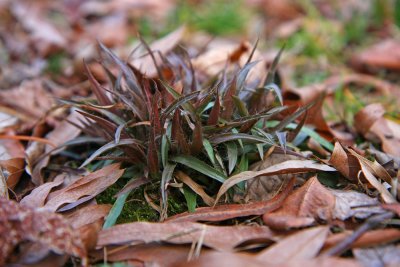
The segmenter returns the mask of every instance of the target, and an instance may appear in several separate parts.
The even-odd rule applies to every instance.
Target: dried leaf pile
[[[0,212],[0,265],[13,266],[306,266],[400,266],[400,185],[400,115],[399,44],[400,1],[353,1],[337,6],[335,1],[258,0],[236,1],[228,5],[223,1],[124,1],[47,1],[8,0],[0,2]],[[208,33],[232,34],[231,29],[242,16],[250,16],[248,26],[240,28],[240,42],[236,36],[213,37]],[[148,21],[160,36],[151,36],[146,28]],[[264,22],[254,37],[255,18]],[[216,12],[216,7],[226,7],[227,13]],[[250,10],[239,12],[243,5],[251,6]]]

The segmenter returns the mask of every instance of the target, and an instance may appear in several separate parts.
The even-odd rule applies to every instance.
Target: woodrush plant
[[[176,50],[171,58],[163,58],[163,64],[156,64],[158,77],[154,79],[147,77],[131,65],[123,61],[100,42],[101,64],[109,79],[109,87],[105,88],[95,79],[88,66],[84,64],[96,101],[71,102],[87,119],[84,123],[84,133],[103,138],[108,142],[94,152],[80,167],[86,167],[100,156],[109,153],[101,158],[125,163],[132,178],[119,195],[117,202],[119,206],[115,212],[117,218],[130,191],[139,186],[147,183],[160,184],[160,209],[151,203],[160,212],[161,220],[167,217],[167,202],[169,189],[172,184],[185,196],[189,210],[193,210],[197,206],[196,195],[200,196],[205,204],[214,205],[213,197],[221,184],[231,175],[247,170],[252,161],[249,155],[259,155],[258,159],[262,158],[265,151],[271,147],[280,145],[282,150],[286,150],[286,133],[281,131],[290,123],[301,115],[306,107],[288,116],[273,128],[267,128],[265,122],[273,118],[277,118],[287,108],[282,105],[282,98],[279,86],[274,83],[275,72],[282,50],[278,54],[272,64],[265,80],[260,88],[247,88],[246,79],[249,72],[257,62],[251,62],[257,44],[255,45],[245,65],[232,72],[224,71],[208,81],[200,82],[196,79],[196,73],[187,54]],[[266,105],[269,91],[274,91],[279,100]],[[154,59],[154,55],[147,44],[143,43],[150,56]],[[182,84],[182,93],[173,86],[178,83]],[[243,185],[239,185],[232,190],[243,191]],[[115,218],[110,220],[106,226],[115,223]],[[112,72],[112,68],[119,70],[115,76]],[[301,127],[300,123],[294,132],[298,133]]]

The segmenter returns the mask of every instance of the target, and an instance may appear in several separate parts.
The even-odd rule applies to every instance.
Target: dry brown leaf
[[[349,259],[345,259],[336,257],[321,257],[310,260],[303,260],[295,261],[288,263],[284,263],[273,267],[305,267],[303,266],[312,267],[330,267],[334,266],[347,267],[361,267],[361,266],[357,261]]]
[[[26,152],[27,155],[26,158],[27,163],[26,170],[32,177],[32,182],[37,185],[43,184],[42,169],[47,166],[51,156],[49,153],[55,148],[48,145],[44,145],[43,143],[33,142],[27,147]],[[61,146],[65,143],[77,137],[81,132],[81,130],[72,124],[69,122],[71,122],[78,126],[82,126],[81,122],[80,120],[84,117],[76,111],[72,111],[72,113],[49,133],[48,133],[45,138],[57,146]],[[59,152],[60,150],[54,151]],[[43,158],[43,153],[45,155]],[[39,158],[40,160],[36,162]]]
[[[400,216],[400,203],[391,203],[389,204],[383,204],[381,205],[384,209],[392,211],[396,213],[399,218]]]
[[[400,157],[400,125],[392,120],[384,118],[380,118],[371,128],[370,131],[378,137],[382,143],[382,150],[387,153],[396,157]]]
[[[231,251],[237,246],[245,242],[248,243],[252,241],[267,241],[272,239],[274,235],[268,227],[262,226],[213,226],[204,224],[187,222],[171,222],[161,223],[135,222],[133,223],[117,225],[107,229],[102,230],[99,234],[98,246],[121,245],[126,244],[158,242],[162,241],[174,244],[190,244],[203,238],[203,244],[208,247],[222,251]]]
[[[375,103],[374,104],[370,104],[358,112],[354,117],[354,126],[357,130],[359,132],[364,135],[366,135],[369,131],[372,126],[378,119],[382,118],[385,113],[385,110],[381,103]]]
[[[37,187],[29,194],[24,197],[20,202],[20,204],[29,207],[33,208],[37,208],[42,207],[45,203],[47,197],[52,189],[62,184],[65,181],[62,179],[57,179],[53,181],[45,183]]]
[[[394,70],[395,71],[400,71],[400,41],[393,39],[386,39],[388,40],[383,40],[376,44],[353,56],[351,62],[354,68],[361,70],[366,70],[372,72],[377,72],[382,69]]]
[[[183,262],[175,266],[184,267],[205,267],[212,266],[235,267],[243,267],[241,266],[254,267],[270,266],[277,267],[326,267],[338,266],[345,267],[362,267],[356,261],[348,259],[337,258],[333,257],[324,257],[307,260],[299,260],[287,262],[279,264],[269,265],[262,261],[257,260],[252,254],[240,253],[234,253],[209,252],[204,255],[203,254],[197,259],[193,261],[187,262]]]
[[[329,227],[325,226],[321,226],[303,230],[284,238],[272,246],[262,251],[257,254],[256,258],[261,261],[268,264],[279,264],[291,261],[304,260],[311,259],[317,256],[325,241],[328,235],[329,231]]]
[[[169,217],[166,221],[181,222],[210,221],[221,221],[234,218],[255,215],[261,215],[267,212],[274,211],[280,207],[287,196],[291,191],[294,185],[295,179],[291,179],[288,184],[284,187],[283,191],[274,197],[268,200],[247,203],[245,204],[235,204],[217,205],[214,207],[204,207],[198,208],[193,212],[186,212]]]
[[[113,164],[105,167],[99,170],[81,178],[77,180],[65,188],[60,190],[56,191],[49,195],[48,200],[44,206],[47,210],[55,211],[59,209],[62,205],[79,202],[83,198],[87,201],[103,191],[118,180],[125,171],[121,169],[119,164]]]
[[[371,104],[367,106],[361,110],[356,114],[354,119],[355,123],[354,125],[356,129],[368,139],[374,141],[377,136],[382,144],[383,151],[394,156],[399,157],[400,155],[400,125],[390,120],[383,117],[385,111],[382,105],[377,103],[375,104]]]
[[[25,155],[24,152],[24,148],[20,142],[20,141],[9,139],[2,139],[0,142],[0,167],[3,171],[3,173],[7,183],[7,185],[10,189],[14,189],[15,186],[18,182],[20,177],[23,172],[24,166],[24,159]]]
[[[391,178],[384,168],[376,162],[372,162],[361,156],[351,149],[348,149],[349,153],[356,157],[360,163],[362,172],[366,180],[376,189],[377,189],[385,203],[395,203],[396,201],[395,199],[389,192],[386,188],[377,178],[381,179],[385,181],[391,185]]]
[[[186,29],[184,26],[182,26],[164,37],[156,41],[150,45],[150,48],[153,53],[157,65],[161,65],[162,59],[159,55],[165,56],[169,52],[175,48],[181,41],[185,33]],[[157,69],[150,54],[143,57],[137,58],[133,54],[133,58],[130,62],[134,67],[138,69],[144,74],[149,77],[157,77]],[[146,55],[149,52],[145,51]]]
[[[40,4],[33,5],[30,1],[14,1],[11,5],[11,10],[13,14],[18,20],[26,31],[30,33],[31,42],[39,52],[41,56],[45,56],[50,54],[63,48],[67,45],[67,41],[65,37],[67,35],[67,31],[64,31],[63,34],[56,28],[55,28],[54,24],[47,20],[46,16],[43,13],[44,10]]]
[[[376,91],[379,96],[383,95],[391,98],[400,99],[400,87],[373,76],[353,73],[354,74],[350,74],[333,76],[323,82],[316,84],[314,84],[299,88],[289,88],[284,91],[283,96],[285,104],[290,105],[304,106],[314,101],[317,101],[308,111],[306,123],[314,125],[319,133],[324,137],[330,140],[334,137],[341,142],[349,145],[353,144],[353,138],[351,134],[344,134],[336,131],[329,126],[325,120],[323,115],[322,108],[323,99],[318,99],[324,94],[328,97],[333,95],[336,90],[348,84],[355,84],[361,86],[372,86]]]
[[[124,247],[118,247],[114,250],[102,250],[92,254],[97,260],[101,260],[105,256],[108,262],[116,262],[127,261],[134,266],[156,266],[175,267],[178,263],[183,262],[187,262],[188,256],[190,253],[190,247],[188,246],[164,245],[166,244],[161,245],[156,243],[147,244]],[[203,255],[206,251],[204,248],[202,252]]]
[[[318,179],[315,176],[310,179],[300,188],[295,191],[287,198],[279,209],[271,213],[264,214],[263,219],[266,225],[278,229],[286,229],[296,227],[302,227],[311,225],[317,220],[332,221],[335,205],[335,197],[329,190],[319,183]]]
[[[357,158],[346,152],[345,150],[339,142],[336,142],[335,145],[334,150],[331,157],[329,161],[329,165],[330,164],[338,170],[342,175],[350,180],[355,181],[357,180],[357,175],[360,169],[360,167]]]
[[[331,192],[336,198],[334,213],[334,218],[338,219],[343,221],[352,217],[359,219],[365,219],[371,216],[371,215],[384,212],[384,209],[379,206],[381,204],[377,198],[372,198],[367,195],[366,194],[354,191],[335,190],[331,190]]]
[[[331,167],[324,164],[317,163],[311,160],[289,160],[284,162],[273,165],[265,169],[257,171],[246,171],[230,177],[221,186],[217,195],[216,201],[218,201],[223,194],[230,188],[240,182],[246,181],[262,176],[266,176],[287,174],[302,173],[319,170],[320,171],[336,171]]]
[[[193,59],[192,62],[194,69],[201,74],[207,77],[213,77],[228,67],[228,70],[232,70],[234,66],[230,63],[227,67],[227,62],[236,62],[242,66],[246,63],[252,50],[252,45],[247,42],[242,43],[238,45],[236,42],[218,39],[214,39],[208,46],[206,52]],[[261,55],[260,51],[256,50],[252,58],[252,62],[259,61],[249,72],[247,80],[259,83],[265,79],[266,75],[265,67],[266,63],[266,59]],[[278,53],[277,51],[274,56]]]
[[[37,210],[21,206],[17,203],[13,201],[0,198],[0,249],[0,265],[6,263],[7,259],[13,251],[14,247],[22,242],[30,241],[44,246],[59,254],[66,254],[78,257],[82,259],[84,264],[86,261],[86,251],[81,240],[79,235],[74,231],[61,215],[42,210]]]
[[[356,259],[365,267],[369,267],[384,266],[391,267],[400,266],[400,245],[387,245],[389,246],[375,247],[371,248],[353,249],[353,253]]]
[[[298,2],[291,0],[248,0],[248,2],[259,5],[263,8],[263,10],[268,17],[274,19],[281,21],[285,21],[295,19],[303,15],[301,6]]]
[[[377,230],[371,230],[365,233],[361,236],[354,242],[351,244],[351,248],[371,247],[381,245],[398,241],[400,238],[400,230],[396,229],[379,229]],[[340,233],[331,235],[326,239],[324,246],[324,250],[327,250],[332,247],[338,244],[353,234],[352,230]]]
[[[246,200],[247,198],[251,201],[265,200],[273,197],[279,190],[285,181],[288,181],[292,175],[288,174],[277,174],[279,175],[261,176],[257,177],[246,182]],[[290,155],[274,153],[259,162],[250,167],[250,171],[258,171],[266,169],[274,165],[284,162],[288,160],[294,160],[299,158]]]
[[[181,181],[187,185],[189,187],[198,195],[203,199],[204,203],[208,205],[209,206],[213,206],[213,205],[215,202],[215,200],[207,194],[206,193],[202,187],[194,181],[187,175],[181,171],[177,171],[175,175],[177,179]]]
[[[234,253],[218,252],[212,251],[208,253],[202,253],[199,258],[193,261],[182,261],[175,267],[206,267],[210,266],[233,267],[241,267],[245,266],[250,267],[264,267],[266,266],[263,262],[256,259],[253,255],[244,253]]]
[[[103,204],[101,205],[91,205],[81,208],[76,211],[75,211],[70,214],[66,215],[66,219],[70,222],[70,225],[74,228],[78,228],[83,226],[87,224],[90,224],[97,221],[98,220],[107,216],[111,208],[111,205],[107,204]]]

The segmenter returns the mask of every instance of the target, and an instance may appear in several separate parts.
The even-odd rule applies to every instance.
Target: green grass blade
[[[228,164],[228,174],[231,174],[235,167],[237,162],[238,156],[238,150],[237,145],[233,142],[228,142],[224,144],[227,148]]]
[[[176,156],[169,159],[177,163],[180,163],[201,173],[222,183],[226,180],[227,176],[200,160],[191,156]]]
[[[167,195],[166,186],[168,182],[172,179],[172,176],[176,166],[176,164],[172,164],[168,163],[167,164],[163,171],[161,181],[161,187],[162,205],[163,205],[162,209],[165,213],[166,212],[167,204]]]
[[[185,186],[183,189],[184,197],[185,197],[189,213],[190,212],[194,212],[197,205],[197,194],[187,187]]]
[[[274,143],[271,143],[268,139],[261,137],[247,134],[243,133],[226,133],[222,134],[216,135],[209,139],[212,144],[218,144],[231,141],[239,140],[256,143],[263,143],[267,144],[274,145]]]
[[[130,145],[134,144],[137,145],[141,145],[141,142],[135,139],[124,139],[119,142],[120,143],[114,143],[116,142],[112,141],[101,147],[97,150],[87,159],[85,161],[79,168],[82,168],[86,166],[91,162],[97,157],[103,153],[109,150],[119,146],[126,145]]]
[[[115,224],[123,209],[124,203],[125,205],[126,200],[130,193],[130,191],[123,194],[118,197],[106,218],[105,223],[104,221],[103,229],[106,229],[114,225],[116,225]]]
[[[213,148],[211,144],[208,139],[203,138],[203,145],[211,162],[212,162],[214,166],[215,164],[215,157]]]

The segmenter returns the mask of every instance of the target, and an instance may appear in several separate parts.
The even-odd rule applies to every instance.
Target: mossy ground
[[[159,216],[158,212],[149,205],[144,198],[144,193],[146,189],[146,194],[159,196],[157,191],[159,187],[152,185],[147,187],[140,187],[132,191],[129,196],[117,221],[117,224],[127,223],[131,222],[140,221],[155,222],[159,220]],[[96,197],[96,201],[100,204],[114,204],[116,198],[114,197],[123,187],[124,181],[119,181],[107,189]],[[173,215],[187,211],[187,207],[186,202],[182,197],[178,199],[175,195],[171,195],[168,200],[168,207],[169,215]]]

